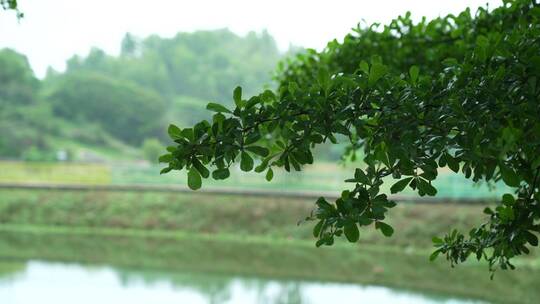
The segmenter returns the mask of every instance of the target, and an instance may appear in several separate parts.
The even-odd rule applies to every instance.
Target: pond
[[[413,303],[417,304],[438,303],[459,304],[480,302],[430,295],[378,286],[367,286],[350,284],[268,279],[253,277],[230,276],[200,273],[190,273],[171,271],[147,271],[118,268],[106,266],[91,266],[72,263],[61,263],[33,260],[17,264],[13,263],[12,271],[0,275],[0,299],[2,304],[51,303],[58,304],[69,303],[88,304],[127,303],[133,304],[140,303],[240,303],[376,303]]]

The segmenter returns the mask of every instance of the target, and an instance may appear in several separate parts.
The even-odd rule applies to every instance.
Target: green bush
[[[145,137],[159,136],[163,129],[163,116],[165,109],[165,101],[154,92],[144,89],[130,82],[114,79],[103,75],[92,73],[74,73],[63,76],[55,85],[55,87],[46,98],[53,104],[54,113],[59,116],[73,121],[80,124],[97,123],[114,136],[128,143],[136,145],[140,144]]]
[[[163,145],[158,139],[152,138],[150,139],[145,139],[142,146],[142,151],[146,160],[151,163],[157,163],[160,155],[163,149]]]

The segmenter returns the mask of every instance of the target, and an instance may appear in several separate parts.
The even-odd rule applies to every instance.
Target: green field
[[[452,270],[443,258],[431,264],[428,260],[431,237],[448,231],[450,227],[465,229],[482,220],[482,206],[403,204],[392,210],[389,220],[396,228],[396,234],[391,238],[385,238],[373,229],[362,230],[360,244],[349,244],[340,239],[334,247],[316,249],[310,233],[311,223],[297,226],[296,222],[310,212],[312,201],[189,194],[109,192],[38,191],[0,190],[0,261],[24,261],[36,259],[101,265],[105,264],[121,268],[155,269],[232,274],[273,278],[344,282],[384,285],[436,294],[442,294],[481,299],[501,303],[535,303],[540,294],[536,286],[540,279],[540,260],[534,255],[517,261],[518,269],[514,271],[498,272],[491,282],[486,264],[470,262]]]
[[[111,182],[111,171],[109,166],[103,164],[81,163],[56,163],[34,162],[0,161],[0,183],[18,183],[22,184],[43,183],[70,184],[107,184]]]
[[[195,233],[228,234],[247,236],[259,235],[267,237],[300,239],[314,241],[311,233],[312,223],[297,225],[298,221],[309,215],[315,205],[313,201],[295,199],[205,195],[194,193],[122,192],[101,192],[0,190],[0,223],[14,225],[63,226],[137,229],[179,231]],[[395,238],[383,238],[380,233],[371,229],[363,230],[361,236],[363,243],[371,243],[412,247],[430,247],[432,236],[447,233],[451,226],[464,231],[485,219],[482,213],[483,206],[461,206],[454,204],[429,205],[423,204],[401,204],[391,210],[388,222],[396,228]]]
[[[186,185],[187,181],[186,172],[174,172],[164,175],[159,174],[160,166],[141,163],[117,163],[113,164],[65,163],[13,162],[0,161],[0,183],[42,183],[65,184],[149,184]],[[363,166],[359,164],[352,164],[342,165],[322,162],[305,168],[300,172],[286,172],[282,170],[276,170],[272,182],[267,182],[262,174],[242,172],[239,168],[233,170],[230,178],[223,181],[216,181],[212,179],[205,180],[203,187],[223,187],[232,188],[282,190],[287,191],[303,190],[332,191],[338,192],[349,187],[344,180],[350,177],[356,166]],[[493,191],[485,184],[476,185],[462,176],[441,168],[439,177],[434,183],[438,189],[438,197],[457,199],[462,198],[497,198],[509,190],[498,183]],[[383,191],[389,192],[389,188],[394,183],[391,179],[381,187]],[[416,196],[410,188],[403,193],[405,195]]]

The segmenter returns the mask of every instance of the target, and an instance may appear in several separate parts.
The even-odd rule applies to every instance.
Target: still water
[[[54,263],[38,261],[31,261],[21,265],[20,269],[0,276],[0,304],[52,303],[57,304],[70,303],[87,304],[128,303],[132,304],[141,303],[187,303],[191,304],[206,303],[368,303],[418,304],[437,303],[457,304],[478,302],[441,297],[428,296],[384,287],[300,281],[288,281],[254,278],[220,276],[211,274],[194,274],[118,269],[104,266],[92,267],[75,264]]]

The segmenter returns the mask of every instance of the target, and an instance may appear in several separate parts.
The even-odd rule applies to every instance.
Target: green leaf
[[[409,72],[410,77],[413,84],[416,84],[418,78],[419,72],[419,68],[416,66],[414,65],[410,67]]]
[[[440,238],[435,236],[432,238],[432,242],[436,245],[438,245],[443,244],[443,240]]]
[[[375,224],[376,229],[380,229],[384,236],[389,237],[393,235],[394,231],[394,229],[389,225],[383,222],[377,221]]]
[[[529,243],[530,244],[535,247],[538,246],[538,237],[534,234],[528,231],[529,230],[524,230],[523,232],[525,236],[525,237]]]
[[[355,173],[355,180],[360,183],[363,184],[368,185],[370,184],[370,180],[369,179],[363,171],[362,169],[358,168],[356,168]]]
[[[430,196],[435,196],[437,192],[436,188],[434,187],[429,183],[425,180],[421,178],[418,178],[417,181],[418,181],[417,185],[419,190]]]
[[[315,237],[319,237],[322,227],[324,223],[324,220],[321,220],[314,226],[313,231],[313,236]]]
[[[445,167],[446,165],[446,154],[442,154],[439,158],[438,165],[440,167]]]
[[[330,80],[330,76],[329,71],[325,68],[321,68],[318,70],[317,79],[321,87],[325,90],[328,88]]]
[[[252,157],[246,152],[242,151],[241,156],[241,160],[240,167],[242,171],[248,172],[252,170],[254,165],[254,162]]]
[[[305,164],[314,162],[311,154],[308,149],[308,151],[301,150],[297,150],[292,153],[294,157],[300,164]]]
[[[201,176],[197,170],[193,167],[188,171],[188,185],[190,189],[194,190],[198,190],[202,185],[202,181]]]
[[[371,86],[376,83],[379,79],[385,75],[387,71],[387,67],[380,63],[372,63],[368,79],[368,85]]]
[[[247,135],[244,141],[244,145],[249,145],[254,143],[258,141],[261,137],[260,132],[256,131]]]
[[[273,177],[273,171],[270,167],[267,172],[265,177],[267,181],[271,181]]]
[[[193,128],[186,128],[181,131],[181,136],[187,139],[191,142],[194,141],[194,132]]]
[[[212,177],[216,180],[222,180],[226,179],[230,176],[230,172],[228,168],[224,168],[222,169],[218,169],[212,172]]]
[[[294,158],[294,157],[289,156],[289,159],[290,163],[296,171],[300,171],[301,169],[300,165]]]
[[[362,60],[359,65],[360,70],[369,75],[369,65],[366,61]]]
[[[367,226],[372,224],[373,220],[364,215],[358,217],[358,224],[361,226]]]
[[[459,171],[459,161],[455,158],[451,156],[448,154],[446,154],[446,161],[449,168],[456,173],[460,172]]]
[[[441,253],[439,252],[441,251],[437,250],[435,251],[430,255],[429,259],[430,261],[434,261],[438,256]]]
[[[237,107],[240,108],[242,107],[242,88],[239,86],[238,86],[234,89],[233,94],[233,99]]]
[[[320,208],[328,211],[331,210],[333,210],[333,206],[329,203],[328,203],[324,197],[319,197],[316,202],[315,204]]]
[[[454,58],[448,58],[444,59],[441,63],[445,66],[449,67],[458,65],[458,61]]]
[[[267,148],[259,146],[247,146],[249,147],[245,147],[245,149],[256,154],[260,156],[265,157],[269,155],[269,151]]]
[[[208,169],[197,159],[195,158],[192,162],[194,167],[195,167],[202,177],[207,178],[208,178],[210,173]]]
[[[431,170],[427,171],[427,170],[421,174],[419,175],[422,177],[430,181],[432,181],[436,179],[437,175],[437,171],[435,170]]]
[[[161,155],[158,159],[159,162],[162,163],[170,163],[173,159],[173,155],[171,154],[163,154],[165,155]]]
[[[346,237],[349,242],[357,242],[359,238],[359,233],[358,226],[355,224],[357,223],[349,223],[344,226],[344,233]]]
[[[510,221],[514,219],[515,217],[514,209],[513,208],[508,206],[508,207],[500,209],[498,207],[499,215],[502,219],[506,221]]]
[[[503,181],[509,186],[512,187],[518,187],[520,184],[520,179],[516,172],[512,169],[503,164],[500,165],[500,170]]]
[[[270,90],[266,90],[261,94],[261,98],[264,103],[268,102],[272,102],[275,101],[276,97],[274,93]]]
[[[211,111],[218,112],[232,113],[231,111],[224,106],[220,104],[216,103],[208,103],[206,107],[206,109]]]
[[[503,204],[507,205],[511,205],[514,204],[515,200],[511,193],[510,195],[507,193],[502,196],[502,200]]]
[[[254,172],[260,173],[265,170],[268,166],[268,159],[264,159],[257,167],[256,166]]]
[[[171,167],[167,167],[163,168],[160,172],[160,174],[165,174],[169,172],[174,168]]]
[[[384,202],[383,205],[384,207],[388,208],[392,208],[396,206],[397,205],[395,201],[392,201],[388,200]]]
[[[408,177],[397,182],[393,185],[391,186],[390,190],[392,194],[400,192],[404,190],[404,189],[410,182],[413,178],[412,177]]]
[[[181,139],[182,137],[181,129],[175,125],[174,124],[170,124],[168,128],[168,132],[169,136],[173,139]]]
[[[253,107],[257,104],[261,102],[262,100],[261,98],[257,96],[254,96],[250,98],[245,106],[246,109],[249,109]]]
[[[288,85],[288,90],[293,96],[297,90],[298,92],[299,87],[297,83],[295,82],[289,82]]]

